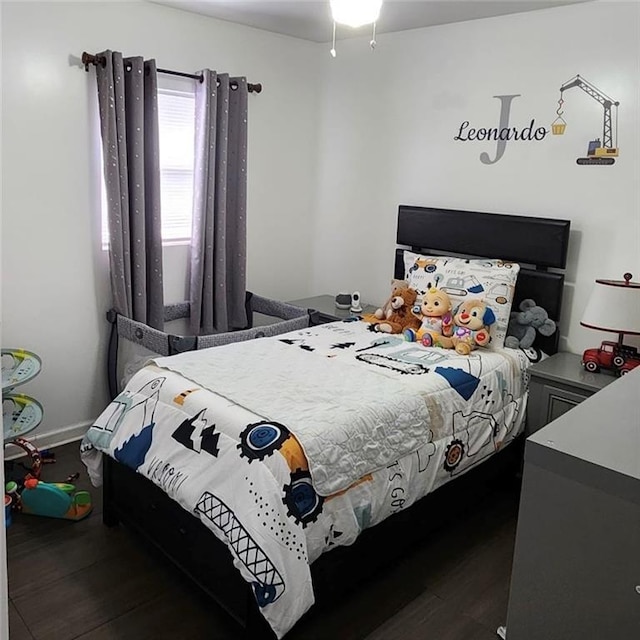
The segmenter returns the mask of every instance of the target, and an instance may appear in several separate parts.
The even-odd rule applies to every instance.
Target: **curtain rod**
[[[106,57],[95,55],[83,52],[81,59],[87,73],[89,69],[89,64],[106,66]],[[160,73],[194,79],[203,82],[204,78],[202,75],[192,74],[183,72],[157,68],[157,72]],[[261,93],[262,89],[262,83],[247,83],[249,93]]]

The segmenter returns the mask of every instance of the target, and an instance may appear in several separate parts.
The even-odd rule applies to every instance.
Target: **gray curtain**
[[[106,51],[98,55],[106,59],[106,65],[97,65],[98,95],[108,212],[110,271],[114,307],[121,314],[159,329],[163,328],[163,295],[159,149],[156,64],[154,60],[145,61],[140,57],[123,58],[121,53]]]
[[[246,326],[245,298],[246,278],[246,209],[247,103],[248,89],[245,77],[234,78],[205,69],[202,73],[205,80],[196,87],[194,199],[190,275],[191,332],[197,335],[221,332]]]

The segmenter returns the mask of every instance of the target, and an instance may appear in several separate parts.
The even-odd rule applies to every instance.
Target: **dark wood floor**
[[[155,553],[147,550],[139,538],[124,528],[107,529],[101,522],[101,492],[93,490],[95,510],[84,522],[70,522],[17,514],[7,532],[9,588],[10,640],[98,640],[189,639],[238,640],[242,635],[233,622]],[[421,546],[410,550],[403,560],[333,607],[312,612],[287,636],[287,640],[495,640],[497,627],[505,622],[509,581],[514,542],[518,497],[515,486],[506,486],[490,500],[460,516],[455,524],[431,533]],[[90,488],[75,443],[55,449],[57,463],[44,467],[43,480],[60,481],[72,472],[81,471],[78,488]]]

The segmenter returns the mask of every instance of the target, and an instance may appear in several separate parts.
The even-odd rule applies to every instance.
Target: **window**
[[[193,93],[163,89],[159,89],[158,98],[160,153],[162,235],[163,244],[190,240],[192,224],[193,180],[195,150],[194,143],[195,97]],[[109,245],[106,193],[103,181],[102,196],[102,237],[104,247]]]
[[[194,142],[195,94],[160,89],[158,97],[160,152],[162,225],[162,241],[177,241],[191,238],[192,222],[194,155]]]

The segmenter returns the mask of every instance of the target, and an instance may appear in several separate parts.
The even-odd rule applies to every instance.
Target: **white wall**
[[[606,337],[580,327],[578,323],[595,277],[619,278],[628,270],[640,280],[640,210],[638,183],[640,164],[639,94],[640,6],[635,2],[597,2],[379,36],[374,54],[363,39],[339,42],[337,59],[325,58],[327,85],[324,95],[318,211],[315,232],[315,292],[360,289],[364,300],[379,302],[388,295],[387,281],[392,270],[397,208],[400,203],[571,219],[572,231],[563,318],[561,347],[578,352]],[[586,153],[587,141],[602,134],[603,108],[578,88],[566,92],[565,117],[569,125],[564,136],[549,136],[542,142],[510,142],[502,159],[494,165],[481,164],[479,154],[485,150],[494,158],[495,142],[454,142],[461,121],[470,120],[477,126],[498,126],[499,102],[493,95],[523,94],[512,103],[511,125],[526,126],[532,117],[547,128],[555,117],[560,84],[579,73],[619,102],[619,158],[614,166],[577,166],[575,158]]]
[[[3,121],[2,267],[3,345],[33,349],[45,360],[42,374],[23,389],[43,402],[46,420],[36,433],[40,438],[69,425],[83,426],[103,409],[107,399],[104,366],[107,329],[104,312],[110,305],[106,255],[100,248],[99,172],[95,104],[95,76],[77,67],[83,49],[93,53],[109,48],[156,59],[160,67],[194,72],[205,66],[248,77],[249,82],[263,82],[264,93],[250,96],[248,180],[248,287],[265,295],[295,297],[305,294],[311,277],[312,228],[317,154],[317,47],[311,43],[219,21],[159,5],[137,2],[4,3],[2,7]],[[180,299],[180,282],[184,282],[186,247],[176,247],[166,257],[169,300]]]

